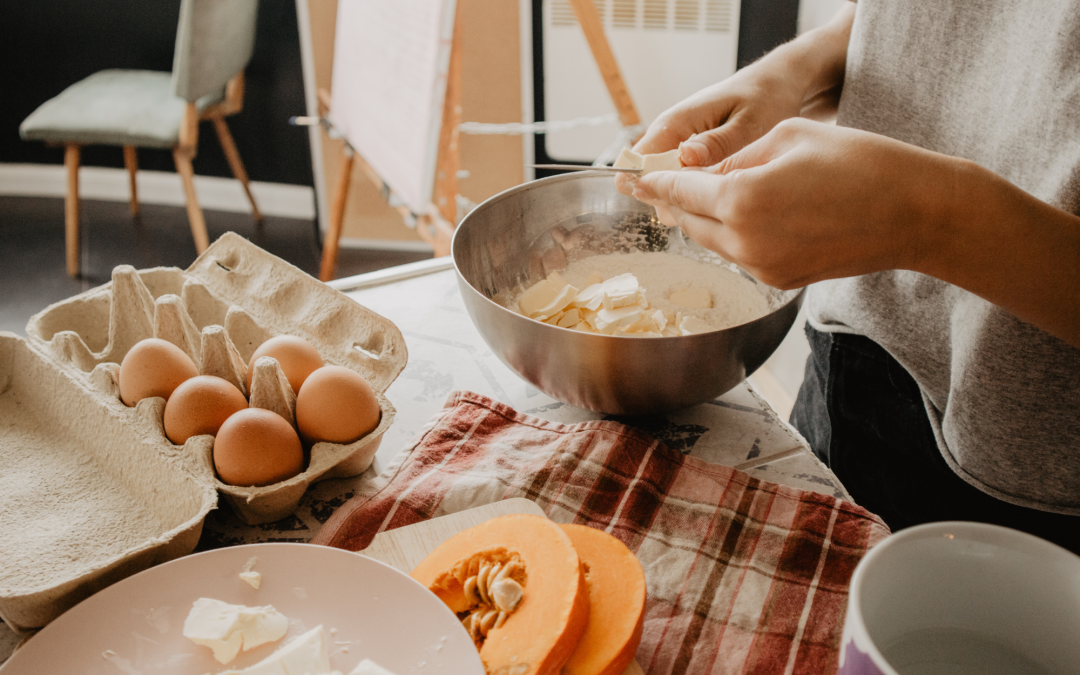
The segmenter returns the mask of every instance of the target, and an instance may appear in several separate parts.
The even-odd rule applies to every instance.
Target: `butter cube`
[[[571,303],[578,293],[578,289],[566,283],[558,273],[552,273],[548,278],[534,285],[522,293],[518,300],[518,307],[522,314],[542,321],[562,311]]]
[[[641,308],[635,305],[628,305],[611,309],[603,308],[598,311],[593,324],[598,331],[605,334],[612,334],[615,330],[624,328],[633,324],[640,320],[644,314]]]
[[[595,312],[603,305],[603,301],[602,282],[588,285],[579,292],[571,304],[575,307],[588,309]]]
[[[368,659],[363,659],[348,675],[395,675],[392,672],[382,667],[376,663]]]
[[[239,574],[240,579],[251,586],[253,588],[257,590],[261,587],[261,574],[253,571],[244,571]]]
[[[612,166],[618,168],[622,168],[641,169],[643,165],[644,156],[628,148],[624,148]]]
[[[678,149],[662,153],[648,154],[643,155],[630,149],[623,149],[613,166],[617,168],[624,168],[639,169],[643,175],[656,171],[671,170],[678,170],[682,168]]]
[[[277,640],[284,636],[288,629],[288,619],[271,606],[251,607],[230,604],[210,598],[197,599],[184,623],[183,635],[197,644],[211,648],[216,659],[223,664],[231,662],[242,647],[246,651],[265,643]]]
[[[655,171],[676,170],[680,170],[682,167],[679,157],[679,150],[675,149],[667,152],[654,154],[647,154],[642,156],[641,176]]]
[[[679,322],[679,328],[682,335],[691,335],[709,332],[713,329],[707,322],[697,317],[690,315],[684,315]]]
[[[652,313],[653,320],[657,331],[662,332],[664,331],[668,324],[668,319],[666,315],[663,311],[659,309]]]
[[[581,322],[581,311],[576,308],[571,308],[562,314],[556,325],[566,328],[572,328]]]
[[[560,289],[556,288],[548,279],[544,279],[521,293],[518,299],[518,308],[521,313],[531,317],[541,309],[551,303],[557,295]]]
[[[657,327],[653,313],[643,313],[643,316],[637,321],[621,329],[623,331],[627,333],[641,333],[645,332],[652,333],[659,332],[661,329]]]
[[[321,625],[295,638],[256,664],[245,669],[224,671],[218,675],[329,675],[333,672],[330,665],[325,635]]]
[[[630,272],[607,279],[601,286],[601,290],[603,297],[603,307],[608,310],[638,303],[639,299],[643,297],[643,291],[636,278]]]

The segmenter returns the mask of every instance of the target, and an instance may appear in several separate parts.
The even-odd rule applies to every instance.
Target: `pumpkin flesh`
[[[523,587],[523,599],[499,626],[492,628],[477,642],[481,658],[489,675],[557,675],[570,656],[587,625],[589,610],[589,593],[578,554],[570,538],[559,526],[541,516],[514,514],[493,519],[458,533],[439,546],[413,570],[411,576],[433,592],[461,618],[476,609],[476,602],[466,595],[465,583],[485,566],[498,564],[510,568],[510,576]]]

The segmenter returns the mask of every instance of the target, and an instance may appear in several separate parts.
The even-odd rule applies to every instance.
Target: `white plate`
[[[64,613],[22,646],[0,670],[4,675],[83,674],[121,675],[200,674],[250,666],[273,652],[283,641],[243,652],[226,667],[216,661],[208,648],[197,646],[182,636],[183,623],[194,601],[202,596],[247,606],[272,605],[291,620],[286,640],[321,624],[327,636],[333,667],[345,674],[366,657],[400,675],[484,675],[478,652],[458,619],[437,597],[406,575],[382,563],[355,553],[322,546],[280,543],[230,547],[185,557],[150,569],[112,585]],[[260,591],[254,589],[238,577],[250,558],[257,557],[253,570],[263,575]]]

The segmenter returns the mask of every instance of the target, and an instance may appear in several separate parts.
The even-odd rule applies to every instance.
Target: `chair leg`
[[[125,166],[129,174],[130,180],[130,211],[133,216],[139,216],[139,204],[137,196],[136,176],[137,170],[137,150],[135,146],[130,146],[124,145],[123,151]]]
[[[173,151],[175,165],[183,183],[189,220],[196,247],[198,253],[202,254],[209,245],[208,236],[202,210],[198,204],[193,180],[194,174],[190,155],[178,146]]]
[[[67,176],[67,188],[65,202],[65,223],[66,265],[69,276],[76,277],[80,274],[79,203],[78,175],[80,163],[80,146],[75,144],[66,144],[65,149],[65,165]]]
[[[343,156],[329,214],[329,228],[324,241],[322,259],[320,269],[319,279],[324,282],[328,282],[334,278],[340,239],[354,159],[354,153],[346,151]]]
[[[224,152],[236,179],[240,181],[252,207],[253,217],[260,222],[264,219],[257,206],[249,185],[249,179],[233,138],[223,116],[216,115],[211,118],[215,129]]]

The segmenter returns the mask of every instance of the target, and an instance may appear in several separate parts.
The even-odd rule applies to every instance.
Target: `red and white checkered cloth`
[[[615,422],[596,421],[568,426],[533,418],[475,393],[456,392],[418,438],[385,473],[385,483],[372,494],[358,496],[339,508],[313,542],[354,550],[366,548],[377,533],[503,499],[523,496],[535,502],[556,522],[585,524],[611,532],[635,552],[646,572],[648,595],[644,634],[636,659],[649,675],[713,673],[831,673],[836,671],[848,585],[855,566],[868,549],[890,533],[881,520],[860,507],[838,499],[763,482],[733,468],[707,463],[675,452],[645,434]]]

